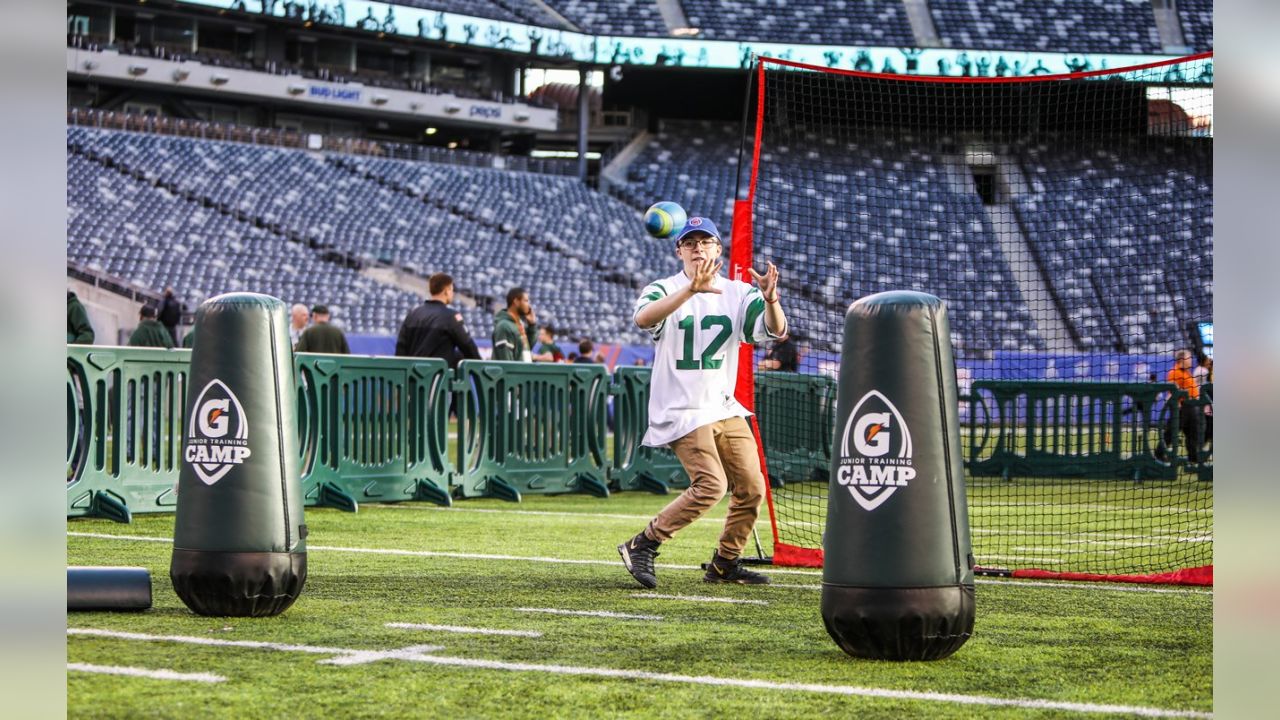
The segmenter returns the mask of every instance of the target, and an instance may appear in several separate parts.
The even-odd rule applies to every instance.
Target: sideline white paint
[[[386,651],[357,651],[347,654],[319,661],[320,664],[340,666],[352,666],[371,663],[386,660],[413,660],[426,653],[442,650],[444,646],[426,645],[416,645],[399,649]]]
[[[614,619],[645,620],[661,621],[665,617],[657,615],[634,614],[608,611],[588,611],[546,608],[513,608],[514,612],[541,613],[572,616],[578,616],[597,617]]]
[[[837,685],[774,682],[765,680],[685,675],[611,668],[507,662],[411,653],[412,648],[386,652],[363,650],[280,645],[276,643],[179,636],[156,636],[89,628],[68,628],[68,634],[112,637],[121,639],[280,650],[288,649],[319,654],[333,654],[353,657],[373,653],[381,655],[380,659],[394,659],[444,666],[651,681],[671,683],[731,687],[769,691],[802,692],[993,707],[1012,707],[1051,711],[1133,715],[1141,717],[1179,718],[1213,718],[1212,713],[1141,706],[1108,705],[1029,698],[1011,698]]]
[[[558,511],[510,510],[483,508],[461,508],[455,505],[448,507],[396,503],[394,504],[384,504],[366,505],[362,507],[376,507],[380,509],[431,511],[438,512],[541,516],[590,519],[628,520],[650,521],[653,515],[635,515],[600,513],[586,513]]]
[[[1069,581],[1056,582],[1029,580],[1000,580],[975,578],[975,584],[982,585],[1022,587],[1026,586],[1049,588],[1064,590],[1084,590],[1149,593],[1205,595],[1212,595],[1212,591],[1178,588],[1153,587],[1140,584],[1128,585],[1104,584]],[[771,583],[770,587],[794,589],[802,589],[820,591],[823,585]]]
[[[644,599],[653,599],[716,603],[737,604],[746,604],[766,606],[769,601],[752,599],[742,599],[706,596],[669,595],[653,593],[632,593],[629,597]]]
[[[213,683],[223,682],[227,680],[225,676],[209,673],[184,673],[166,669],[159,670],[126,666],[106,666],[83,663],[69,663],[67,665],[68,670],[88,673],[116,675],[165,680]]]
[[[467,634],[537,638],[542,637],[543,633],[536,631],[512,630],[443,625],[397,622],[390,622],[383,625],[389,628],[413,630],[419,630]]]
[[[442,552],[393,549],[363,548],[351,548],[309,545],[307,549],[330,551],[417,557],[440,557],[466,559],[529,561],[559,564],[578,564],[620,567],[618,560],[587,560]],[[977,583],[986,583],[1079,590],[1116,590],[1130,592],[1182,593],[1212,595],[1212,590],[1200,590],[1107,584],[1087,582],[1058,583],[1010,579],[1006,580],[978,580]],[[162,543],[168,544],[173,541],[169,538],[149,536],[125,535],[68,531],[70,537]],[[771,568],[766,571],[771,575],[796,575],[821,578],[822,570]],[[665,570],[691,570],[704,571],[701,566],[689,565],[659,564],[657,568]],[[771,587],[781,587],[772,583]]]

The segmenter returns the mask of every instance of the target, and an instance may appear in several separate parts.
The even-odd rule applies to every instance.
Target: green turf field
[[[665,498],[621,492],[608,500],[579,496],[530,496],[520,505],[476,499],[445,510],[421,503],[363,507],[358,515],[309,509],[309,578],[299,602],[277,619],[222,619],[193,616],[173,594],[167,573],[173,515],[141,515],[129,526],[98,520],[68,520],[70,565],[142,565],[152,571],[156,608],[141,614],[78,613],[69,615],[68,663],[68,705],[69,717],[555,717],[1049,717],[1103,715],[1201,716],[1212,711],[1212,593],[1199,589],[979,580],[976,634],[957,654],[942,662],[905,664],[856,660],[841,653],[822,628],[818,571],[773,569],[770,588],[704,585],[696,565],[709,559],[725,505],[662,548],[657,591],[645,591],[622,569],[613,546],[638,531]],[[201,675],[203,681],[100,674],[121,667]],[[635,618],[566,614],[562,611],[641,615]],[[461,628],[514,631],[520,634],[457,632]],[[389,627],[391,622],[432,628]]]

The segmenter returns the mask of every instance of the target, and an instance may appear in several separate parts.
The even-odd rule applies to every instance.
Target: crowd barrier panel
[[[1168,383],[1063,382],[1059,381],[976,381],[968,398],[970,409],[967,427],[967,470],[971,475],[998,476],[1007,480],[1017,477],[1127,478],[1134,481],[1175,479],[1183,461],[1179,457],[1180,441],[1166,446],[1162,436],[1169,421],[1177,428],[1179,403],[1187,394]]]
[[[801,482],[827,483],[829,478],[834,431],[837,383],[833,377],[785,372],[757,372],[755,386],[755,396],[761,440],[763,444],[769,480],[774,487]]]
[[[69,345],[67,352],[67,517],[88,516],[102,517],[130,523],[133,513],[171,511],[176,504],[176,488],[183,444],[190,351]]]
[[[609,473],[611,488],[619,491],[644,490],[659,494],[668,493],[671,488],[685,488],[689,486],[689,478],[680,462],[669,448],[652,448],[641,444],[648,427],[648,412],[649,390],[652,372],[649,367],[626,366],[617,368],[613,373],[614,419],[614,441],[611,467]]]
[[[453,472],[447,454],[448,416],[452,374],[443,359],[345,356],[303,353],[295,355],[303,492],[306,503],[356,511],[359,502],[385,502],[425,500],[449,506]]]
[[[546,494],[584,492],[608,498],[606,445],[609,374],[604,364],[540,364],[502,361],[464,360],[456,370],[455,391],[458,427],[455,494],[465,497],[497,497],[518,502],[524,493]]]

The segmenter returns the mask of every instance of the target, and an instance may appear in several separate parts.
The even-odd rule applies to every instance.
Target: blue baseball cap
[[[723,241],[714,223],[709,219],[698,216],[690,216],[683,227],[675,236],[674,241],[678,245],[684,237],[695,232],[700,232],[705,233],[721,241]]]

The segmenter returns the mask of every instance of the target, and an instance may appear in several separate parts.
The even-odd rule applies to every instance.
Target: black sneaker
[[[654,565],[654,559],[660,554],[656,551],[660,543],[649,539],[642,533],[616,547],[626,568],[635,579],[643,586],[650,589],[656,588],[657,580]]]
[[[707,570],[703,581],[711,583],[730,583],[750,585],[762,585],[770,582],[768,577],[750,570],[745,567],[740,559],[730,560],[724,559],[716,552],[713,556],[712,562],[707,565]]]

